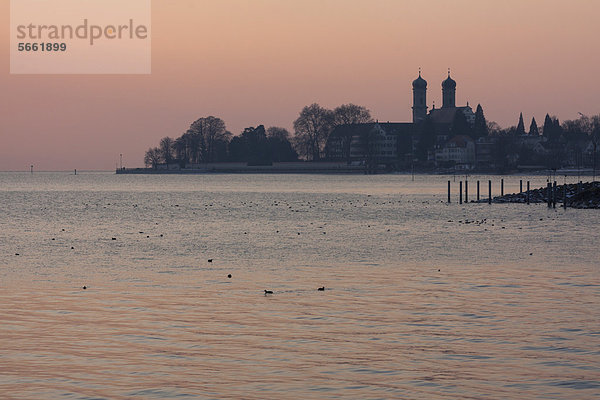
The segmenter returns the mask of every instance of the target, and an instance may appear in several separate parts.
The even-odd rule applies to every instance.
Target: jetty
[[[548,203],[549,206],[555,207],[558,202],[564,207],[568,207],[584,209],[600,209],[600,182],[596,181],[594,182],[581,182],[573,184],[567,184],[559,185],[548,183],[547,187],[538,188],[529,190],[529,202],[534,203]],[[493,197],[492,203],[527,203],[528,191],[504,195]],[[485,199],[478,202],[486,202],[489,200]]]
[[[249,173],[300,174],[305,173],[312,174],[316,173],[325,174],[357,174],[372,173],[376,172],[381,173],[386,172],[383,167],[376,170],[369,170],[363,165],[359,163],[333,162],[274,162],[268,165],[250,165],[244,162],[219,162],[217,163],[193,164],[181,167],[177,164],[161,164],[154,168],[116,168],[116,174],[199,174],[222,173],[239,173],[237,174]]]

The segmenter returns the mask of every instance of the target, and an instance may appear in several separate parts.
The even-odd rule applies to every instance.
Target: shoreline
[[[496,171],[476,170],[465,171],[461,170],[454,171],[444,170],[405,170],[401,171],[382,168],[368,169],[363,165],[349,165],[345,163],[333,162],[305,163],[300,161],[292,163],[275,163],[271,165],[253,166],[242,163],[215,163],[199,165],[192,168],[180,168],[176,166],[161,166],[157,168],[119,168],[115,169],[115,174],[170,174],[174,175],[205,174],[324,174],[368,174],[427,175],[438,176],[442,175],[453,176],[491,175],[498,176],[595,176],[593,169],[570,169],[556,170],[542,169],[538,170],[520,169],[504,173]]]
[[[563,184],[557,185],[555,181],[553,186],[549,182],[547,187],[536,188],[517,193],[506,194],[501,196],[496,196],[491,199],[491,203],[515,203],[526,204],[547,203],[549,207],[556,208],[557,204],[561,207],[565,208],[594,209],[600,209],[600,182],[595,181],[593,182],[582,182],[574,184]],[[487,203],[490,199],[479,199],[476,203]]]

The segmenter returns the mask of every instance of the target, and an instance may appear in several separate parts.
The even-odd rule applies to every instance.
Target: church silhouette
[[[456,93],[457,83],[450,75],[450,69],[447,77],[442,83],[442,108],[436,108],[434,103],[428,113],[427,96],[427,81],[423,78],[420,69],[418,76],[412,83],[413,97],[412,122],[379,122],[341,125],[336,127],[329,137],[326,146],[327,159],[334,161],[345,161],[351,164],[365,165],[366,169],[391,169],[404,168],[414,162],[419,152],[425,152],[428,162],[450,162],[464,165],[469,169],[475,160],[475,144],[473,139],[456,130],[457,120],[462,120],[466,126],[472,127],[475,121],[475,114],[469,105],[456,107]]]

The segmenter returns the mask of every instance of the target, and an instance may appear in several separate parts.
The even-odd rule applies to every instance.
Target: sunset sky
[[[238,135],[244,127],[260,125],[290,128],[302,107],[315,102],[330,108],[349,102],[366,106],[379,121],[410,122],[412,101],[411,83],[421,67],[428,84],[428,106],[441,104],[441,83],[450,67],[457,84],[457,105],[482,103],[486,117],[504,127],[516,124],[521,111],[528,125],[533,116],[541,126],[546,112],[562,120],[578,118],[578,114],[600,114],[600,22],[600,0],[532,0],[474,1],[332,0],[152,0],[152,75],[9,75],[9,0],[0,0],[1,48],[0,170],[27,170],[32,163],[38,170],[113,169],[122,152],[125,167],[143,166],[143,153],[165,136],[178,137],[199,117],[213,115],[222,118],[231,132]]]

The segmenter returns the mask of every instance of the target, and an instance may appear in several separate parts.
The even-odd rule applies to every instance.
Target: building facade
[[[432,162],[437,162],[475,165],[475,142],[470,138],[464,138],[451,141],[454,136],[461,136],[460,132],[453,131],[458,119],[464,118],[464,123],[473,126],[475,119],[475,114],[470,105],[456,107],[456,81],[451,78],[449,70],[447,78],[442,82],[442,108],[435,108],[434,104],[429,112],[427,102],[427,82],[421,75],[420,69],[419,75],[412,83],[413,96],[412,115],[412,123],[380,123],[341,125],[336,127],[328,139],[326,150],[328,159],[353,163],[359,162],[389,167],[393,165],[400,167],[414,161],[416,148],[428,127],[434,130],[428,133],[435,136],[434,145],[428,159]]]

